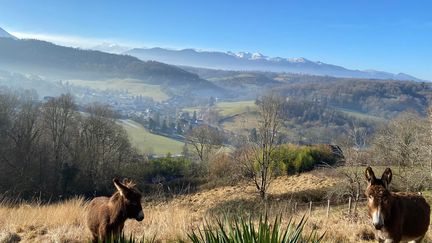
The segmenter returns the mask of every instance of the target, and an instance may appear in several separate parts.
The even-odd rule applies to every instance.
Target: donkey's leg
[[[384,243],[399,243],[399,241],[396,241],[392,239],[386,239],[385,238]]]
[[[107,228],[104,224],[101,224],[99,227],[98,234],[99,232],[99,237],[98,241],[99,240],[102,242],[106,242],[106,240],[111,240],[110,238],[111,234]]]
[[[98,243],[99,241],[97,236],[93,234],[92,235],[92,243]]]
[[[410,243],[418,243],[422,242],[422,241],[425,236],[426,235],[424,235],[420,237],[415,240],[407,242]]]

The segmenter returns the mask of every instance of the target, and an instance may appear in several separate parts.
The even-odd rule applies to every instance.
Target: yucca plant
[[[225,216],[224,220],[216,219],[216,224],[213,225],[207,222],[205,223],[203,230],[193,231],[188,235],[189,239],[194,243],[276,243],[317,243],[322,241],[324,234],[319,236],[317,231],[313,230],[308,235],[303,231],[307,220],[303,216],[299,223],[296,224],[291,218],[285,227],[282,226],[281,221],[281,215],[275,217],[273,224],[271,225],[266,214],[264,217],[260,216],[257,229],[250,216],[248,220],[246,220],[242,217],[239,218],[229,219]]]

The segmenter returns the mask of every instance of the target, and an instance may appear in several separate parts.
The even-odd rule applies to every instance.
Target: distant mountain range
[[[238,71],[260,71],[296,73],[312,75],[355,78],[378,79],[408,80],[417,81],[424,81],[420,79],[404,73],[395,74],[387,72],[372,70],[352,70],[339,66],[320,62],[316,62],[303,58],[293,58],[271,57],[266,56],[260,53],[240,52],[236,53],[232,52],[222,52],[200,51],[193,49],[176,50],[160,48],[139,48],[129,49],[128,47],[109,43],[103,43],[94,47],[91,49],[116,54],[125,54],[133,56],[145,61],[155,61],[175,65]],[[0,38],[8,38],[18,40],[18,39],[0,27]]]
[[[186,71],[180,68],[175,66],[154,61],[143,61],[129,55],[123,55],[111,54],[99,51],[89,50],[60,46],[46,41],[18,39],[9,34],[5,31],[1,29],[0,46],[0,68],[9,71],[30,74],[34,74],[57,79],[95,79],[99,80],[117,78],[125,79],[126,78],[135,79],[145,83],[163,85],[169,89],[181,90],[201,96],[214,95],[223,96],[225,90],[206,80],[201,78],[197,75]]]
[[[395,74],[381,71],[369,70],[360,71],[347,69],[343,67],[321,62],[315,62],[302,58],[291,58],[269,57],[259,53],[241,52],[237,53],[229,52],[221,52],[199,51],[192,49],[175,50],[160,48],[137,48],[129,50],[123,53],[140,58],[142,60],[153,60],[175,65],[180,65],[215,69],[232,70],[257,71],[283,72],[307,74],[312,75],[341,77],[375,79],[382,79],[405,80],[422,81],[422,80],[404,73]]]

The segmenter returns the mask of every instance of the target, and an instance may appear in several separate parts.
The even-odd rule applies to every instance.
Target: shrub
[[[294,161],[294,167],[297,173],[308,171],[312,170],[317,161],[312,157],[311,153],[311,149],[307,148],[301,148],[299,150],[295,160]]]
[[[260,217],[257,229],[250,217],[248,221],[241,217],[232,220],[225,218],[223,222],[220,220],[216,220],[216,227],[214,227],[208,223],[205,225],[203,230],[197,232],[193,231],[188,235],[190,240],[194,243],[206,242],[207,243],[266,243],[283,243],[288,242],[292,243],[301,242],[321,242],[325,234],[319,236],[316,230],[313,230],[308,236],[304,231],[304,227],[306,223],[306,219],[303,217],[300,222],[296,224],[290,220],[285,228],[281,226],[281,215],[277,216],[272,225],[269,221],[267,215]]]
[[[241,173],[241,169],[238,163],[235,163],[232,159],[227,153],[222,152],[214,155],[210,160],[209,164],[209,168],[208,179],[210,186],[225,185],[232,185],[238,182],[238,179]]]
[[[122,173],[134,179],[140,184],[140,188],[144,193],[151,194],[159,194],[167,192],[174,193],[181,193],[193,191],[196,186],[203,183],[203,179],[194,176],[193,171],[194,170],[193,165],[189,160],[183,157],[166,157],[164,158],[160,158],[152,159],[143,163],[137,163],[129,165],[123,169]]]
[[[320,145],[305,146],[301,146],[289,144],[285,144],[279,146],[275,151],[272,156],[275,161],[284,164],[284,168],[287,174],[299,173],[312,170],[316,165],[323,163],[327,164],[332,165],[336,163],[338,159],[332,152],[329,146],[324,144]]]

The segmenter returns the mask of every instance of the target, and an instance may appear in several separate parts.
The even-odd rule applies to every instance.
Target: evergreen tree
[[[168,133],[169,132],[169,128],[168,128],[166,119],[164,119],[162,124],[161,131],[165,133]]]
[[[197,114],[195,110],[193,113],[193,118],[192,116],[193,122],[196,122],[197,118]]]
[[[179,134],[183,134],[182,124],[179,122],[177,122],[176,129],[176,133]]]

